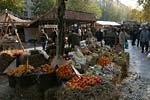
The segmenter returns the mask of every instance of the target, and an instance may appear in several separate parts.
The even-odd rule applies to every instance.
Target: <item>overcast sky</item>
[[[137,8],[138,5],[137,0],[120,0],[122,3],[128,6],[133,8]]]

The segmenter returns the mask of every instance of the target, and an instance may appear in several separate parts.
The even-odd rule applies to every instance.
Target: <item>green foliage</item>
[[[142,22],[140,21],[142,21],[142,12],[136,9],[131,9],[129,15],[128,19],[132,21]]]
[[[33,3],[33,8],[31,8],[33,11],[34,15],[38,15],[42,14],[51,9],[53,9],[56,3],[56,0],[31,0]]]
[[[70,10],[79,11],[91,13],[93,13],[98,17],[102,16],[101,15],[101,12],[100,7],[96,4],[96,0],[68,0],[66,3],[66,9]],[[32,8],[34,12],[32,12],[36,15],[39,15],[49,10],[54,8],[56,5],[56,1],[58,0],[32,0],[34,7]]]
[[[79,11],[91,13],[93,13],[97,16],[95,17],[100,17],[101,15],[101,10],[99,6],[97,5],[96,0],[68,0],[66,3],[66,9],[70,10]],[[34,15],[38,15],[42,14],[47,11],[54,8],[56,5],[56,1],[58,0],[32,0],[33,4],[33,8],[31,8],[33,11]]]
[[[0,0],[0,11],[3,12],[6,10],[4,9],[8,9],[8,11],[10,11],[16,14],[17,14],[21,13],[21,9],[23,9],[24,5],[24,0]]]
[[[150,22],[150,6],[146,6],[148,7],[145,7],[143,11],[143,16],[142,14],[143,17],[142,18],[144,22]]]
[[[66,3],[66,7],[68,10],[79,11],[91,13],[94,13],[98,19],[101,15],[101,10],[99,6],[96,2],[96,0],[68,0]]]
[[[101,20],[106,20],[115,21],[126,20],[127,18],[128,13],[129,9],[128,7],[122,4],[121,4],[119,0],[99,0],[98,2],[102,10],[102,15]]]
[[[143,6],[143,11],[141,12],[144,12],[140,15],[142,16],[142,21],[145,22],[150,22],[150,16],[149,18],[150,14],[150,0],[138,0],[138,3]]]

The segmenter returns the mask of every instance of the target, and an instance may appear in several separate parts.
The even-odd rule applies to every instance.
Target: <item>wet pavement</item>
[[[141,53],[141,48],[136,46],[133,46],[129,45],[129,49],[125,51],[129,52],[130,56],[130,61],[129,76],[125,81],[124,79],[121,89],[122,92],[120,93],[122,94],[120,100],[150,100],[150,59],[147,58],[147,54],[148,54],[147,52],[143,53]]]

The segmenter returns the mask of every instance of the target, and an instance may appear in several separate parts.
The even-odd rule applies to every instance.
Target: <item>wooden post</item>
[[[4,20],[5,21],[3,22],[6,22],[7,19],[7,24],[7,25],[5,29],[5,33],[6,35],[8,30],[9,24],[10,23],[11,23],[14,31],[16,35],[17,39],[19,42],[19,44],[23,50],[24,52],[24,47],[22,43],[18,33],[17,32],[16,27],[13,21],[7,12],[7,8],[5,12],[6,14],[6,15]],[[5,27],[5,23],[4,23],[3,26]]]
[[[21,46],[21,47],[24,52],[24,47],[22,43],[18,33],[17,32],[16,26],[14,24],[10,16],[8,16],[8,20],[12,25],[13,29],[15,33],[20,46]],[[7,32],[7,31],[6,30],[6,32]]]

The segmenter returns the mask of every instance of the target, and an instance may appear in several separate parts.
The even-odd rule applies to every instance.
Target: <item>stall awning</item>
[[[0,24],[6,23],[10,23],[7,16],[9,16],[14,24],[17,25],[22,25],[27,24],[31,22],[32,21],[28,20],[21,19],[11,14],[5,15],[7,14],[4,14],[0,16]]]
[[[96,25],[97,24],[105,26],[109,25],[114,26],[118,26],[122,25],[116,22],[108,21],[96,21]]]

